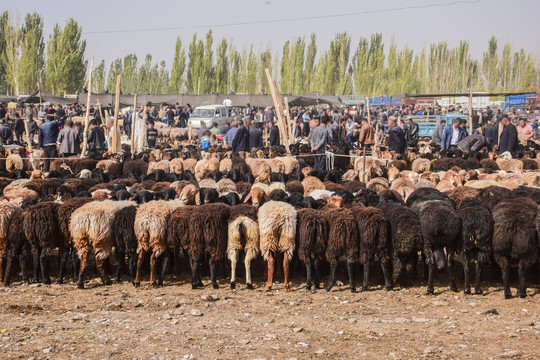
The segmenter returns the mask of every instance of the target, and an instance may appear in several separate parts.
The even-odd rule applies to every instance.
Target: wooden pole
[[[191,120],[188,119],[188,140],[192,141],[192,129]],[[231,144],[227,144],[230,146],[231,146]]]
[[[372,150],[374,150],[378,147],[379,137],[378,133],[379,131],[379,123],[377,122],[375,130],[374,149]],[[372,153],[373,155],[373,152]]]
[[[134,105],[132,118],[131,123],[130,145],[132,152],[134,148],[134,131],[133,131],[135,127],[135,121],[137,117],[137,110],[136,112],[137,106],[137,94],[135,94],[134,97]],[[125,125],[124,123],[124,127],[125,129]]]
[[[140,152],[144,148],[144,144],[146,135],[146,123],[148,115],[147,114],[148,107],[149,106],[145,105],[143,111],[143,119],[141,122],[141,136],[142,140],[141,143],[141,147]]]
[[[266,125],[264,128],[264,135],[265,143],[265,147],[268,147],[268,140],[269,142],[268,135],[268,130],[267,132],[268,127]]]
[[[284,145],[288,153],[290,153],[290,150],[287,139],[284,125],[283,120],[283,111],[280,105],[280,95],[278,91],[275,83],[272,78],[268,68],[266,68],[265,71],[271,92],[273,100],[275,106],[278,119],[278,127],[280,131],[280,135],[281,141]]]
[[[102,120],[102,122],[105,122],[106,120],[102,111],[102,110],[99,99],[97,101],[98,110],[100,117]]]
[[[369,105],[369,99],[370,98],[366,97],[367,111],[367,116],[368,122],[371,126],[370,108]]]
[[[89,122],[89,113],[91,96],[93,67],[94,59],[92,56],[89,75],[88,88],[88,92],[86,106],[85,123],[84,127],[83,140],[83,146],[80,157],[82,158],[85,154],[87,149],[87,137]]]
[[[469,108],[469,135],[472,135],[473,133],[473,103],[472,98],[473,100],[473,93],[471,88],[470,93],[468,106]]]
[[[289,106],[287,97],[284,97],[285,107],[285,113],[287,121],[287,130],[289,134],[289,138],[288,136],[289,141],[288,144],[291,145],[294,141],[294,134],[291,130],[291,123]]]
[[[115,155],[118,152],[117,143],[117,136],[118,118],[120,102],[121,77],[121,75],[118,75],[117,77],[116,92],[115,107],[113,123],[113,139],[112,150]]]
[[[24,122],[25,129],[27,140],[27,149],[29,153],[30,157],[30,160],[33,170],[36,170],[36,166],[35,166],[33,153],[32,144],[29,131],[28,124],[28,120],[27,118]]]
[[[366,184],[366,149],[364,146],[363,153],[363,183]]]

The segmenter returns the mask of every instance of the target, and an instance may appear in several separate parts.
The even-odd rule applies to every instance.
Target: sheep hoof
[[[367,291],[368,291],[368,287],[366,286],[362,286],[361,290],[362,292]]]
[[[51,280],[49,279],[47,279],[42,282],[46,285],[51,285]]]
[[[432,288],[428,288],[427,291],[427,295],[433,295],[434,293],[434,289]]]
[[[253,285],[251,283],[247,283],[246,285],[247,289],[252,290],[254,289]]]
[[[230,289],[233,290],[237,287],[236,286],[235,282],[231,282],[230,285]]]
[[[266,285],[265,290],[267,292],[271,291],[272,289],[272,285]]]
[[[327,292],[331,292],[330,291],[332,288],[332,286],[326,286],[325,289]]]
[[[385,286],[385,290],[388,291],[392,291],[393,290],[393,286]]]
[[[453,292],[458,292],[457,286],[455,285],[451,286],[450,285],[450,290]]]
[[[289,285],[285,285],[284,290],[286,292],[290,292],[290,286]]]
[[[506,299],[511,299],[514,297],[510,294],[505,294],[504,297]]]
[[[306,291],[309,292],[311,291],[311,285],[306,285]]]
[[[84,289],[84,284],[82,283],[77,283],[77,288],[80,289]]]
[[[198,284],[192,284],[192,290],[197,290],[199,288]]]
[[[519,297],[521,298],[525,298],[528,296],[525,294],[519,294]]]
[[[159,288],[159,284],[157,283],[152,283],[152,287],[155,288]]]
[[[60,285],[63,284],[63,278],[57,278],[56,283]]]
[[[7,288],[8,287],[11,285],[10,281],[5,281],[4,284]]]
[[[140,286],[140,282],[133,282],[133,284],[135,288],[139,288]]]
[[[104,285],[112,285],[112,281],[109,279],[105,281],[104,280]]]
[[[351,293],[356,293],[356,291],[357,293],[356,288],[352,287],[354,288],[349,289],[351,290]]]
[[[219,289],[219,285],[217,284],[212,284],[212,287],[215,289]]]
[[[316,284],[315,283],[314,288],[318,290],[319,289],[321,289],[320,284]]]
[[[478,289],[475,289],[475,294],[479,295],[483,294],[483,292],[480,288],[476,288]]]
[[[468,294],[466,295],[471,294],[471,290],[469,289],[464,289],[464,294]]]

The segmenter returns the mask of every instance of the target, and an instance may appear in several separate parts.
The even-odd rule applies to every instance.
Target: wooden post
[[[25,129],[27,140],[27,149],[29,153],[30,157],[30,160],[33,170],[36,170],[36,166],[35,166],[33,153],[32,144],[29,131],[28,124],[28,120],[27,118],[24,122]]]
[[[144,145],[146,134],[146,123],[148,115],[147,114],[148,107],[149,106],[145,105],[143,111],[143,119],[141,122],[141,139],[142,137],[141,146],[141,152],[144,147]]]
[[[188,119],[188,140],[191,141],[192,139],[192,129],[191,120]],[[231,146],[231,144],[227,144],[230,146]]]
[[[286,97],[284,97],[285,107],[285,113],[287,121],[287,130],[289,135],[288,140],[289,141],[288,144],[291,145],[294,141],[294,133],[291,129],[291,125],[290,112],[288,102],[288,98]]]
[[[472,100],[473,96],[472,89],[470,90],[469,103],[468,105],[469,109],[469,135],[472,135],[473,133],[473,102]]]
[[[379,140],[379,134],[378,136],[379,128],[379,124],[377,121],[375,132],[374,150],[373,148],[374,151],[377,148]],[[372,152],[373,155],[373,151]]]
[[[281,141],[284,145],[288,153],[290,153],[290,149],[288,144],[286,132],[283,119],[283,110],[281,106],[280,95],[278,91],[275,83],[272,78],[268,68],[266,68],[265,71],[271,92],[273,100],[275,106],[278,119],[278,127],[280,131],[280,135]]]
[[[94,57],[92,57],[90,68],[88,86],[88,91],[86,107],[85,121],[83,137],[83,146],[80,157],[82,157],[85,155],[87,148],[87,137],[89,122],[89,114],[91,95],[91,90],[93,69]]]
[[[117,143],[117,136],[118,118],[120,102],[121,77],[121,75],[117,76],[116,92],[115,109],[114,113],[113,126],[113,139],[112,150],[115,155],[118,152]]]
[[[366,174],[367,176],[366,167],[366,149],[364,146],[363,151],[363,183],[366,184]]]
[[[134,97],[134,105],[132,118],[131,123],[130,146],[132,151],[133,151],[134,145],[134,131],[133,131],[135,127],[135,121],[137,117],[137,110],[136,112],[137,106],[137,94],[135,94]],[[125,129],[125,125],[124,123],[124,127]]]
[[[369,99],[370,98],[366,97],[367,111],[367,116],[368,122],[371,126],[370,108],[369,105]]]
[[[97,101],[98,110],[100,117],[102,120],[102,122],[106,121],[106,120],[103,113],[100,103],[99,98]]]
[[[269,142],[268,135],[269,137],[268,133],[267,126],[265,126],[264,129],[264,135],[265,143],[265,147],[268,147],[268,140]]]

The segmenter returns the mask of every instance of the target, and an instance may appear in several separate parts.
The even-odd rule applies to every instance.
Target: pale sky
[[[0,0],[1,8],[17,15],[21,23],[26,13],[36,11],[44,17],[46,35],[50,33],[56,22],[63,26],[71,16],[82,26],[87,45],[86,55],[89,60],[93,55],[97,64],[102,58],[108,64],[116,58],[134,52],[141,63],[146,53],[150,53],[155,61],[165,60],[169,69],[174,55],[175,38],[180,35],[186,48],[194,33],[204,36],[209,28],[213,29],[215,45],[223,36],[239,48],[253,44],[255,49],[265,49],[269,44],[274,54],[282,49],[283,43],[299,35],[308,38],[312,32],[317,34],[319,51],[326,48],[337,32],[347,31],[351,36],[351,58],[360,37],[369,37],[371,33],[382,32],[386,51],[393,36],[399,48],[407,45],[417,52],[431,43],[446,41],[452,46],[458,45],[460,40],[469,40],[472,55],[480,60],[490,37],[496,35],[500,48],[509,41],[514,51],[522,47],[540,59],[540,35],[539,28],[540,0],[461,0],[382,0],[378,1],[344,0],[301,0],[244,0],[214,1],[196,0],[191,1],[133,0],[129,1],[103,0],[82,1],[38,0],[12,1]],[[458,3],[446,6],[386,11],[316,19],[305,18],[374,11],[407,7],[451,3]],[[299,19],[288,21],[261,24],[256,22],[279,19]],[[136,32],[116,32],[132,29],[143,30]],[[170,30],[149,30],[157,28],[177,28]],[[220,26],[216,25],[246,23],[251,24]]]

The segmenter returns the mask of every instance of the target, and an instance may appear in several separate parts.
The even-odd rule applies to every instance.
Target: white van
[[[205,122],[206,128],[210,129],[215,121],[219,128],[223,127],[228,120],[229,122],[228,110],[226,106],[220,105],[206,105],[204,106],[200,106],[195,108],[189,119],[191,123],[192,128],[197,129],[201,128],[201,122]]]

